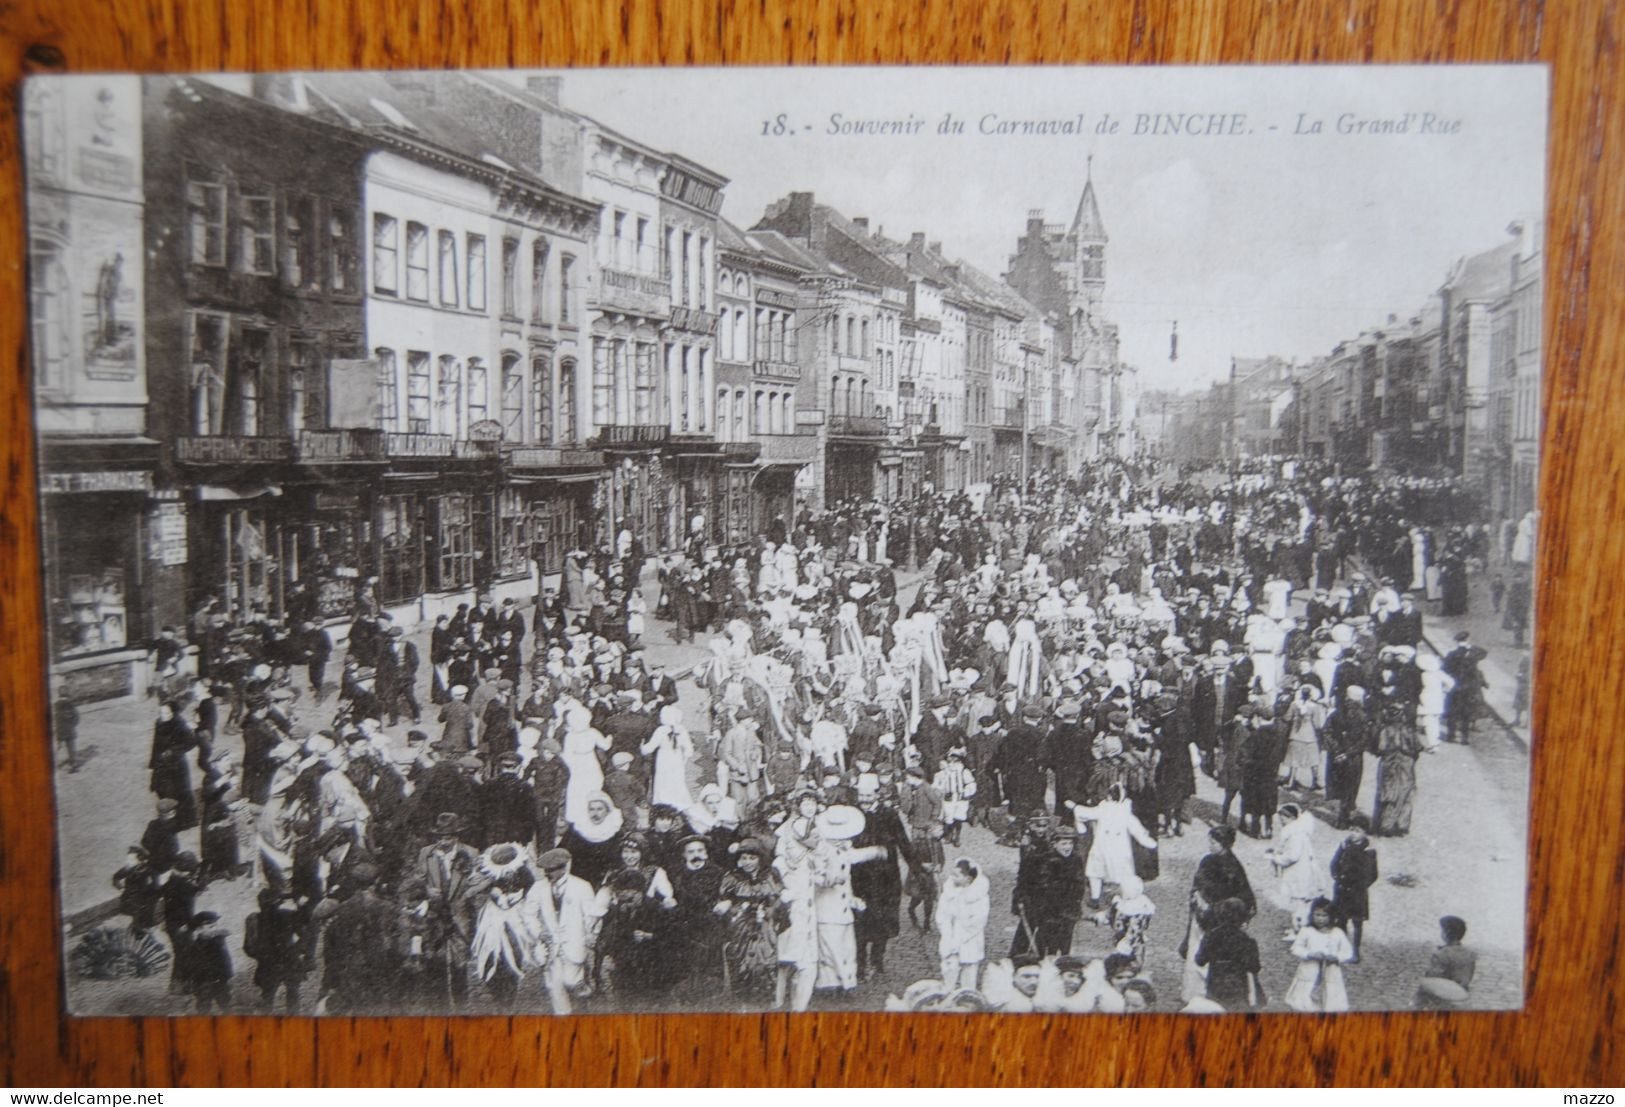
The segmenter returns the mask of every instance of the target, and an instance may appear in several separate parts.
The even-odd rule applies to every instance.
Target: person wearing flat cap
[[[535,885],[530,894],[539,908],[541,927],[548,952],[544,975],[545,988],[554,1014],[572,1014],[574,999],[589,997],[594,993],[587,973],[597,942],[603,911],[591,884],[572,873],[572,860],[568,849],[555,848],[542,854],[536,863],[545,878]]]

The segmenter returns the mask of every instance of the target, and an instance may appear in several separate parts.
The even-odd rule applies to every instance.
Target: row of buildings
[[[1375,468],[1419,474],[1452,474],[1466,479],[1492,525],[1518,521],[1536,507],[1538,472],[1543,249],[1541,223],[1521,218],[1508,225],[1506,239],[1486,251],[1459,259],[1417,312],[1404,320],[1391,314],[1383,324],[1337,344],[1328,355],[1300,364],[1278,357],[1232,359],[1229,376],[1203,393],[1147,393],[1140,402],[1147,447],[1173,458],[1198,459],[1294,454],[1337,460],[1348,472]]]
[[[125,695],[140,685],[149,640],[212,600],[230,617],[341,618],[363,579],[376,578],[380,600],[406,623],[430,618],[477,593],[522,594],[561,565],[565,551],[630,529],[650,550],[759,534],[775,516],[844,499],[966,489],[1025,466],[1070,469],[1086,456],[1134,450],[1134,384],[1103,311],[1106,235],[1090,180],[1070,227],[1030,214],[1007,273],[996,278],[952,257],[922,232],[898,240],[792,191],[745,230],[720,215],[727,179],[677,153],[652,148],[563,105],[559,77],[514,81],[473,73],[68,78],[29,82],[25,91],[31,301],[48,611],[54,665],[75,700]]]

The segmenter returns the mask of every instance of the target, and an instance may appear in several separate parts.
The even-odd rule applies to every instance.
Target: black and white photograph
[[[1537,65],[1356,67],[738,68],[40,76],[22,87],[30,329],[65,993],[70,1015],[578,1015],[659,1012],[1189,1013],[1506,1010],[1523,1007],[1539,462],[1548,70]]]

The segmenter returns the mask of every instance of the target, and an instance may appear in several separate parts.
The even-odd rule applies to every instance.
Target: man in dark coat
[[[851,867],[852,895],[865,903],[865,909],[855,915],[855,932],[858,948],[858,971],[860,980],[884,975],[886,946],[899,935],[902,889],[902,866],[911,865],[908,834],[895,808],[881,802],[878,787],[860,784],[857,806],[865,813],[865,826],[853,843],[854,849],[875,846],[885,849],[885,856]]]
[[[301,985],[312,968],[310,961],[313,945],[308,911],[298,905],[291,890],[285,886],[280,890],[268,887],[259,892],[257,912],[248,916],[245,922],[243,952],[256,962],[253,984],[260,990],[264,1013],[273,1011],[277,991],[286,990],[286,1014],[299,1014]]]
[[[1372,850],[1361,818],[1332,857],[1330,868],[1333,887],[1332,901],[1334,921],[1344,928],[1353,949],[1353,961],[1358,962],[1364,921],[1369,917],[1369,888],[1379,879],[1377,851]]]
[[[1054,774],[1054,811],[1058,816],[1066,811],[1066,801],[1082,802],[1092,763],[1091,740],[1081,719],[1081,706],[1076,700],[1067,700],[1057,706],[1056,719],[1044,740],[1043,766]]]
[[[1036,841],[1023,848],[1012,899],[1012,909],[1018,920],[1010,956],[1070,954],[1073,931],[1082,913],[1083,898],[1087,890],[1083,858],[1077,851],[1076,831],[1063,824],[1053,834],[1049,841]]]
[[[497,682],[497,695],[485,706],[481,721],[480,746],[488,764],[493,764],[502,754],[516,751],[518,747],[518,730],[514,715],[512,701],[514,684],[504,677]]]
[[[711,861],[709,841],[700,835],[686,834],[676,841],[676,863],[664,867],[673,886],[672,953],[683,974],[676,986],[679,994],[690,999],[702,999],[721,990],[723,922],[714,912],[720,898],[725,869]],[[860,865],[853,868],[854,878],[861,870],[874,866]]]
[[[506,752],[499,756],[497,762],[498,774],[480,787],[477,800],[482,818],[480,846],[487,846],[498,843],[530,844],[537,836],[538,828],[536,794],[527,782],[520,780],[519,771],[521,759],[516,752]]]
[[[466,699],[467,688],[459,684],[450,689],[449,699],[440,712],[439,719],[443,725],[440,743],[461,753],[471,750],[475,743],[475,721],[472,708]]]
[[[998,778],[1008,803],[1010,816],[1020,819],[1042,814],[1046,782],[1043,764],[1044,736],[1038,725],[1042,719],[1042,709],[1035,704],[1023,709],[1022,721],[1010,727],[1002,740],[990,766]]]
[[[951,704],[951,697],[945,693],[940,693],[930,701],[929,709],[921,721],[912,742],[919,751],[921,767],[928,780],[934,776],[947,750],[963,744],[965,740],[963,731],[947,722],[948,710]]]
[[[395,995],[401,982],[402,964],[399,908],[375,892],[376,871],[371,865],[358,865],[350,876],[355,891],[329,916],[323,934],[323,964],[322,991],[329,1013],[347,1015],[388,1014],[395,1010]]]
[[[300,653],[306,666],[313,703],[320,703],[324,695],[325,673],[334,649],[332,638],[326,629],[314,621],[307,620],[301,624],[299,639]]]
[[[1235,716],[1223,733],[1223,743],[1218,752],[1217,779],[1223,791],[1221,819],[1228,824],[1232,804],[1244,788],[1247,779],[1248,745],[1254,733],[1252,723],[1256,711],[1251,703],[1243,703],[1237,708]]]
[[[1456,645],[1442,661],[1441,668],[1456,681],[1447,696],[1445,741],[1468,744],[1481,705],[1485,681],[1479,666],[1488,653],[1471,643],[1469,632],[1461,631],[1455,637]]]
[[[479,900],[490,883],[477,872],[479,854],[461,840],[463,819],[454,812],[444,811],[436,817],[433,828],[434,842],[419,852],[415,869],[425,888],[426,924],[424,947],[424,984],[427,995],[459,1007],[466,1001],[469,962]]]
[[[1357,800],[1363,776],[1365,754],[1375,746],[1375,720],[1366,703],[1364,689],[1355,684],[1345,689],[1345,698],[1328,716],[1321,739],[1327,755],[1326,792],[1328,800],[1335,805],[1338,812],[1336,826],[1341,829],[1346,827]]]
[[[1246,698],[1247,692],[1246,684],[1231,672],[1228,660],[1218,660],[1223,654],[1216,654],[1196,682],[1193,703],[1193,737],[1202,755],[1203,767],[1211,776],[1216,772],[1215,755],[1227,727]]]

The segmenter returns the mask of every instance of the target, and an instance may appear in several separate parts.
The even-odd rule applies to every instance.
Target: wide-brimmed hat
[[[858,836],[863,831],[866,821],[864,813],[858,808],[846,805],[837,805],[827,808],[817,816],[816,824],[821,836],[828,840],[849,840]]]

